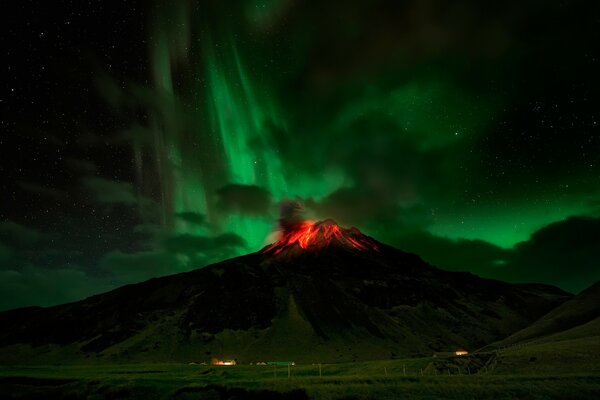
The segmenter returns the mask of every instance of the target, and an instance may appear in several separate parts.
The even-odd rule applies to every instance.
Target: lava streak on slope
[[[349,229],[340,228],[339,225],[332,220],[326,220],[321,222],[305,221],[297,225],[292,229],[283,233],[281,238],[276,242],[266,247],[262,253],[270,253],[276,255],[287,249],[294,247],[296,244],[303,250],[313,249],[327,247],[333,244],[345,246],[360,250],[378,250],[377,245],[369,238],[355,228]]]

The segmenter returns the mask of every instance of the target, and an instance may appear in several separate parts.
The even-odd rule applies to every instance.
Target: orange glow
[[[221,360],[214,358],[213,358],[211,362],[212,365],[216,365],[229,366],[236,365],[236,361],[234,360]]]
[[[276,242],[266,248],[263,252],[272,252],[277,255],[285,249],[297,244],[301,249],[306,250],[310,247],[324,247],[330,245],[333,241],[356,249],[363,250],[369,248],[378,250],[376,245],[370,239],[363,235],[355,229],[350,230],[342,229],[335,222],[327,220],[322,222],[304,221],[291,231],[286,233]]]
[[[470,354],[464,349],[460,348],[456,350],[455,353],[456,356],[462,356]]]

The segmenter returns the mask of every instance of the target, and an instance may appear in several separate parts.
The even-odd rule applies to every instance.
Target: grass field
[[[128,365],[9,366],[0,367],[0,397],[10,399],[123,399],[138,398],[147,400],[158,399],[274,399],[281,398],[304,399],[474,399],[600,399],[600,368],[595,355],[570,359],[566,364],[558,357],[550,357],[555,351],[546,345],[537,350],[534,346],[509,349],[497,355],[493,352],[485,365],[475,366],[474,358],[421,358],[354,363],[321,365],[321,377],[318,365],[291,365],[289,374],[287,366],[254,365],[220,366],[162,364]],[[581,348],[582,343],[575,343],[573,348]]]

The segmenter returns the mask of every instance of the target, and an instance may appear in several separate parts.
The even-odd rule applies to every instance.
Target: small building
[[[469,352],[463,348],[459,348],[455,350],[454,354],[457,356],[465,356],[469,354]]]
[[[213,359],[211,363],[213,365],[232,366],[236,365],[237,364],[235,360],[225,360]]]

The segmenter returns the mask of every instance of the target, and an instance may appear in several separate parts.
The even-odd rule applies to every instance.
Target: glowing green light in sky
[[[374,219],[355,219],[366,223],[358,228],[377,231],[377,224],[400,221],[397,215],[412,207],[436,210],[435,217],[418,227],[434,234],[451,238],[481,239],[506,248],[527,239],[532,232],[546,224],[586,210],[579,205],[557,200],[546,205],[503,207],[493,198],[474,205],[462,203],[461,194],[472,189],[474,179],[485,180],[476,170],[477,147],[482,136],[497,123],[496,117],[504,100],[498,94],[474,90],[440,70],[397,72],[403,79],[376,76],[359,84],[358,90],[349,90],[342,84],[326,93],[313,88],[315,99],[331,106],[319,108],[294,93],[288,96],[285,79],[272,76],[268,66],[251,61],[261,60],[251,51],[264,49],[241,39],[234,29],[208,27],[195,31],[188,27],[198,23],[190,9],[175,7],[169,24],[165,18],[156,28],[156,39],[152,54],[155,92],[151,119],[153,158],[160,189],[163,224],[178,233],[209,235],[233,232],[244,238],[249,246],[243,251],[253,251],[262,246],[277,218],[276,202],[286,198],[311,199],[316,204],[342,188],[365,190],[373,204],[353,206],[343,202],[364,199],[361,194],[343,200],[322,212],[344,208],[369,213]],[[221,187],[232,184],[260,187],[270,194],[273,203],[268,215],[251,215],[218,209],[216,198]],[[250,1],[247,19],[258,28],[268,26],[269,20],[285,7],[285,2],[271,1],[269,7]],[[173,217],[186,211],[206,216],[206,224],[196,224]],[[140,146],[134,146],[136,160],[142,159]],[[400,218],[405,222],[411,217],[404,215]]]

